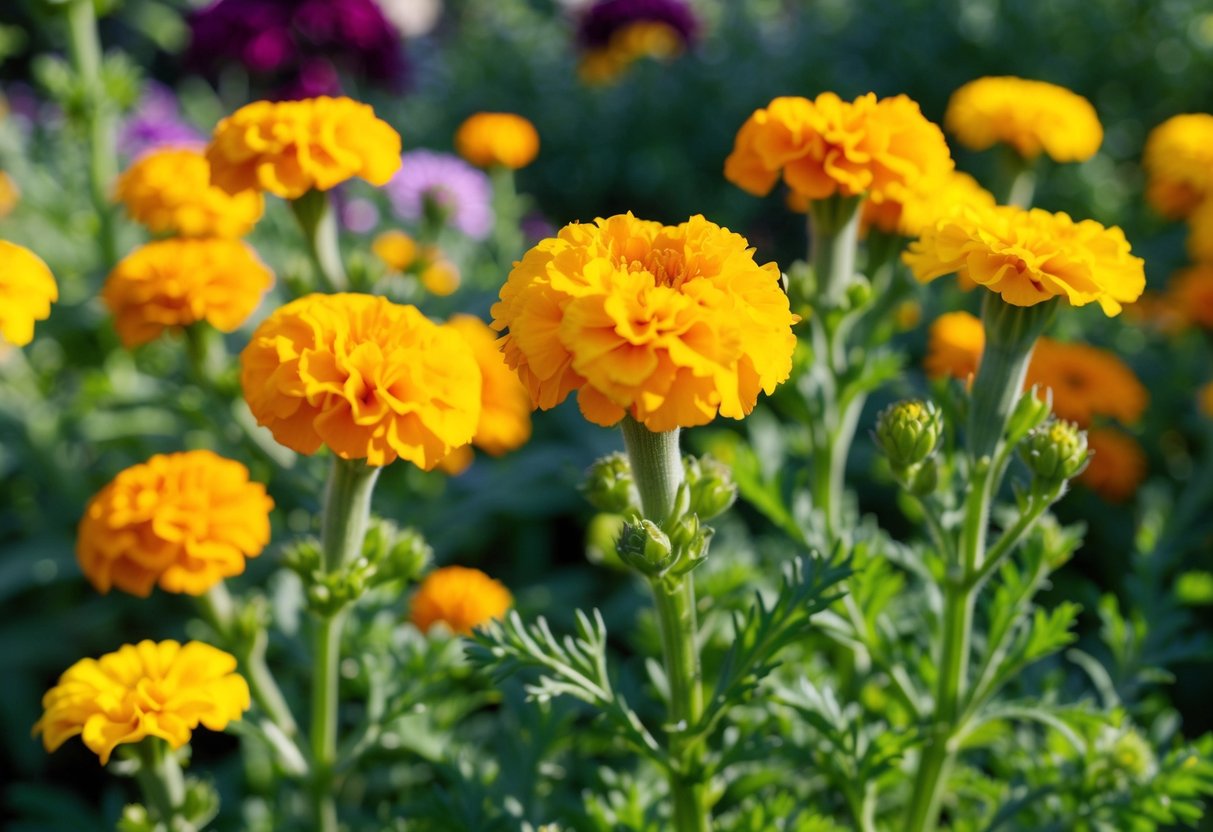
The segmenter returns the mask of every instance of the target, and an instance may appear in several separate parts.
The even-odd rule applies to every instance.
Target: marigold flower
[[[1042,151],[1056,162],[1085,161],[1094,155],[1102,144],[1103,130],[1095,109],[1087,99],[1063,87],[1045,82],[1009,76],[981,77],[960,87],[952,95],[945,114],[945,127],[965,146],[975,150],[984,150],[998,143],[1009,144],[1024,159],[1035,159]]]
[[[250,247],[238,240],[219,238],[193,239],[173,238],[150,243],[136,250],[118,263],[111,272],[102,291],[102,299],[114,315],[117,332],[124,345],[131,348],[153,341],[167,329],[174,329],[205,321],[222,332],[233,332],[254,312],[265,293],[273,285],[273,274],[257,257]]]
[[[200,642],[152,641],[146,640],[94,659],[85,658],[72,665],[43,697],[44,714],[34,728],[35,735],[42,734],[45,749],[51,753],[76,734],[105,766],[118,744],[135,743],[147,737],[159,737],[177,749],[187,744],[198,725],[220,732],[232,721],[239,721],[250,706],[250,691],[244,678],[236,673],[237,661],[232,655]]]
[[[125,469],[90,500],[78,530],[77,557],[85,576],[99,592],[108,593],[113,587],[144,598],[155,585],[168,592],[201,595],[219,581],[243,573],[246,559],[258,556],[270,540],[269,515],[274,505],[262,484],[251,481],[246,466],[202,449],[188,452],[153,456],[149,461]]]
[[[439,252],[437,257],[430,262],[421,272],[420,279],[423,286],[427,291],[436,296],[443,297],[450,295],[457,291],[463,280],[460,271],[456,265],[443,257]]]
[[[538,132],[530,121],[516,114],[480,112],[471,116],[462,123],[456,132],[454,140],[457,152],[474,165],[484,168],[500,166],[512,169],[520,169],[530,164],[538,154],[540,141]]]
[[[1060,417],[1086,427],[1091,425],[1095,417],[1111,417],[1127,425],[1138,423],[1149,401],[1148,392],[1131,369],[1115,353],[1085,344],[1061,342],[1041,337],[1037,342],[1027,373],[1026,386],[1038,385],[1042,392],[1047,388],[1052,391],[1053,411]]]
[[[455,566],[449,566],[434,570],[422,581],[411,602],[410,618],[422,632],[427,632],[436,624],[443,623],[454,633],[471,636],[473,630],[491,620],[502,618],[513,603],[512,595],[501,583],[477,569]]]
[[[417,261],[419,248],[415,240],[405,232],[398,230],[388,230],[376,237],[372,244],[372,251],[386,265],[389,270],[396,272],[403,272]]]
[[[21,246],[0,239],[0,338],[14,346],[24,346],[32,340],[35,322],[49,317],[51,304],[58,299],[58,288],[50,269],[36,254]]]
[[[1036,209],[1024,210],[1009,205],[985,209],[964,209],[924,229],[920,238],[912,242],[902,258],[921,283],[952,273],[999,293],[1005,303],[1027,307],[1060,296],[1076,307],[1097,301],[1106,315],[1112,316],[1140,296],[1145,287],[1144,262],[1130,253],[1130,245],[1119,227],[1106,228],[1093,220],[1073,221],[1068,215]]]
[[[323,445],[344,459],[365,459],[371,465],[385,465],[401,457],[428,471],[453,449],[472,440],[480,415],[480,372],[470,346],[455,331],[435,325],[412,306],[394,304],[384,298],[357,294],[312,294],[281,307],[259,326],[241,357],[243,393],[258,423],[269,428],[278,442],[298,452],[312,455]]]
[[[955,170],[951,170],[936,178],[922,179],[913,187],[890,187],[888,196],[882,203],[866,199],[862,207],[861,222],[865,227],[877,229],[887,234],[914,237],[920,235],[925,228],[967,206],[980,209],[994,207],[996,203],[994,196],[969,175]]]
[[[1174,219],[1186,217],[1206,198],[1213,196],[1213,114],[1178,114],[1152,129],[1146,140],[1142,162],[1147,175],[1146,198],[1163,216]]]
[[[770,394],[789,374],[796,341],[790,327],[796,320],[780,287],[776,264],[758,265],[744,238],[697,216],[675,227],[641,220],[628,213],[586,224],[574,223],[532,248],[514,268],[492,311],[495,330],[510,330],[503,341],[507,363],[518,372],[537,407],[554,407],[575,389],[582,412],[593,423],[609,427],[629,413],[654,433],[704,424],[719,414],[738,419],[752,411],[760,390]]]
[[[929,378],[940,378],[951,377],[965,382],[976,373],[984,349],[985,337],[982,321],[968,312],[958,311],[939,316],[930,326],[928,338],[928,349],[923,365]]]
[[[455,315],[445,324],[465,339],[471,348],[481,372],[481,414],[472,444],[494,457],[519,448],[530,438],[532,405],[529,393],[506,363],[492,329],[478,318],[470,315]]]
[[[1166,294],[1171,306],[1181,314],[1185,321],[1206,328],[1213,328],[1213,263],[1202,263],[1176,272],[1171,278],[1167,287]]]
[[[276,102],[260,101],[244,106],[218,124],[206,153],[213,185],[233,194],[246,189],[269,191],[283,198],[296,199],[312,189],[326,191],[353,177],[359,177],[378,187],[387,183],[400,166],[401,138],[389,124],[376,117],[371,107],[346,98],[320,97],[295,101]]]
[[[1116,429],[1102,428],[1088,431],[1089,465],[1076,479],[1110,502],[1121,503],[1133,496],[1147,474],[1147,458],[1141,446],[1131,437]]]
[[[156,234],[169,234],[188,237],[241,237],[252,229],[263,213],[264,201],[260,193],[250,190],[231,194],[210,184],[210,167],[202,151],[181,147],[162,147],[145,154],[119,177],[116,184],[116,197],[125,207],[130,217]]]
[[[878,100],[871,92],[849,103],[826,91],[813,100],[796,97],[781,97],[753,113],[740,129],[723,171],[727,180],[758,197],[769,193],[781,175],[791,190],[807,200],[819,200],[835,195],[854,196],[866,193],[876,203],[895,197],[897,188],[913,187],[919,180],[939,178],[954,166],[941,130],[922,115],[917,104],[904,95]]]

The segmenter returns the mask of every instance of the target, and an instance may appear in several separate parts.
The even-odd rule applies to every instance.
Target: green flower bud
[[[1085,468],[1088,457],[1087,434],[1074,423],[1063,420],[1054,420],[1043,424],[1030,431],[1021,447],[1021,455],[1036,479],[1047,487],[1054,487],[1076,476]]]
[[[1052,413],[1051,401],[1052,397],[1051,391],[1045,389],[1043,397],[1038,391],[1038,387],[1034,386],[1021,395],[1013,410],[1008,423],[1007,438],[1011,444],[1017,444],[1031,431],[1045,422]]]
[[[399,580],[409,582],[414,580],[427,570],[433,556],[433,551],[419,532],[410,528],[397,533],[393,542],[379,566],[383,580]]]
[[[675,523],[670,531],[669,536],[674,554],[675,565],[674,574],[685,574],[702,563],[707,554],[709,540],[714,531],[711,527],[701,524],[697,515],[691,513],[683,516]]]
[[[625,522],[615,549],[622,560],[631,567],[646,574],[657,574],[666,570],[674,561],[674,551],[670,538],[655,523],[642,519],[635,522]]]
[[[732,478],[730,469],[724,464],[709,456],[698,458],[687,456],[684,460],[686,478],[690,491],[690,510],[705,522],[723,513],[733,504],[737,496],[737,487]]]
[[[1116,740],[1112,748],[1111,756],[1115,767],[1129,775],[1132,780],[1142,781],[1147,780],[1149,775],[1153,770],[1155,761],[1154,752],[1147,742],[1134,730],[1130,729]]]
[[[617,451],[598,460],[589,469],[582,489],[589,502],[600,511],[612,514],[639,514],[639,496],[634,484],[630,464],[626,455]]]
[[[905,400],[888,406],[878,417],[874,437],[896,472],[903,472],[926,461],[934,452],[942,435],[944,425],[940,411],[932,402],[919,400]]]

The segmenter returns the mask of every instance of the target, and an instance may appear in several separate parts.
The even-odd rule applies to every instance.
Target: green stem
[[[811,260],[817,287],[815,311],[819,314],[839,306],[856,273],[855,264],[858,241],[862,197],[835,197],[814,201],[810,204],[809,225],[811,244]]]
[[[1025,159],[1012,147],[1004,147],[1001,162],[1001,171],[1003,186],[999,203],[1016,206],[1026,209],[1032,207],[1037,179],[1036,168],[1036,160]]]
[[[665,526],[674,508],[678,489],[684,480],[685,474],[679,447],[677,429],[667,433],[653,433],[629,416],[625,416],[621,424],[626,449],[639,495],[644,516],[660,526]]]
[[[348,280],[341,255],[336,215],[327,192],[312,189],[300,197],[290,201],[290,205],[305,238],[309,252],[321,284],[328,291],[344,291],[348,286]]]
[[[182,770],[174,752],[163,739],[149,737],[136,744],[135,748],[139,761],[136,778],[148,806],[153,809],[164,828],[175,832],[189,827],[179,815],[185,801],[185,785]]]
[[[524,241],[521,229],[523,203],[517,192],[515,174],[512,169],[498,165],[489,170],[492,187],[494,214],[494,237],[499,261],[503,266],[507,267],[520,257],[524,249]]]

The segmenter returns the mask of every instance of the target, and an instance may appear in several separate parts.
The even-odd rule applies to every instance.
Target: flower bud
[[[896,472],[902,472],[925,461],[934,453],[943,432],[943,421],[939,410],[932,402],[919,400],[905,400],[888,406],[878,417],[875,433],[875,439]]]
[[[1050,390],[1045,389],[1043,397],[1038,393],[1038,387],[1034,386],[1021,395],[1013,410],[1008,423],[1007,436],[1010,443],[1015,444],[1022,440],[1028,433],[1045,422],[1052,413],[1052,394]]]
[[[639,496],[634,484],[629,461],[625,453],[615,452],[599,459],[589,468],[582,490],[589,502],[600,511],[612,514],[639,514]]]
[[[690,491],[690,510],[702,521],[708,521],[726,511],[735,502],[737,495],[737,489],[728,466],[709,456],[698,458],[687,456],[684,460],[686,478]]]
[[[1087,434],[1074,423],[1063,420],[1054,420],[1038,426],[1028,434],[1021,448],[1021,455],[1036,479],[1047,487],[1057,486],[1079,474],[1085,468],[1088,456]]]
[[[638,521],[625,523],[616,546],[616,550],[622,560],[630,566],[646,574],[657,574],[668,568],[674,560],[672,544],[669,537],[653,522],[643,519]]]

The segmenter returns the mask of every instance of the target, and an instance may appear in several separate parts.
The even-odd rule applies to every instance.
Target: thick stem
[[[679,430],[663,433],[653,433],[629,416],[625,416],[621,424],[626,450],[630,461],[634,479],[640,496],[642,509],[646,518],[659,525],[665,525],[674,507],[677,491],[685,476],[678,440]]]
[[[1036,171],[1036,160],[1027,160],[1011,147],[1004,147],[1000,167],[1002,186],[999,200],[1001,204],[1013,205],[1026,209],[1031,207],[1034,197],[1037,178]]]
[[[521,255],[525,247],[521,226],[523,202],[517,193],[514,170],[499,165],[492,168],[489,172],[492,184],[494,215],[494,226],[493,235],[500,263],[507,268]]]
[[[856,273],[855,264],[858,241],[862,197],[835,197],[815,201],[810,204],[809,225],[811,244],[811,261],[817,286],[815,305],[819,314],[839,306]]]
[[[185,787],[183,774],[174,752],[163,739],[148,736],[135,746],[139,761],[136,777],[147,805],[154,810],[166,830],[177,830],[182,827],[178,822],[178,815],[185,802]]]
[[[327,192],[312,189],[300,197],[291,201],[290,205],[305,238],[310,255],[322,286],[329,291],[344,291],[348,286],[348,280],[341,255],[336,215]]]

